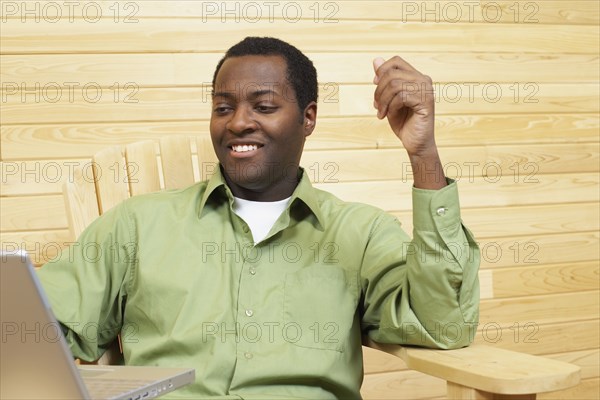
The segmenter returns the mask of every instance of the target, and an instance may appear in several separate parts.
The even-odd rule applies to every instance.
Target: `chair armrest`
[[[433,376],[440,378],[452,383],[486,392],[510,395],[540,393],[560,390],[577,385],[580,380],[580,368],[575,365],[555,360],[483,345],[473,345],[469,347],[453,350],[442,350],[407,347],[391,344],[380,344],[366,338],[365,345],[372,348],[394,355],[404,360],[408,368]]]

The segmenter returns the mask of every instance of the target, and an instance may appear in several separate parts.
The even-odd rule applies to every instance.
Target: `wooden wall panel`
[[[583,382],[575,388],[539,398],[597,398],[600,377],[598,301],[600,253],[600,125],[598,85],[600,81],[599,34],[600,5],[597,1],[513,0],[462,2],[355,1],[278,3],[271,16],[262,2],[242,1],[225,5],[237,15],[223,13],[222,2],[182,1],[127,1],[95,2],[102,18],[76,5],[71,19],[65,2],[37,1],[37,15],[21,13],[22,2],[0,3],[0,216],[0,247],[7,251],[19,246],[29,250],[39,266],[72,243],[60,190],[75,165],[86,165],[94,153],[109,146],[172,135],[207,136],[210,105],[209,87],[215,65],[227,48],[247,35],[272,35],[290,41],[308,54],[318,69],[321,88],[317,128],[306,143],[303,164],[317,186],[349,200],[377,205],[397,216],[411,232],[410,172],[402,145],[389,130],[387,122],[377,120],[371,104],[373,90],[371,60],[377,56],[390,57],[397,54],[433,78],[436,85],[436,138],[447,174],[458,178],[463,218],[481,246],[481,321],[474,341],[572,362],[582,367]],[[364,392],[368,398],[444,398],[443,382],[405,369],[402,362],[384,355],[366,352]],[[96,101],[98,87],[103,93]]]
[[[555,359],[575,364],[581,367],[581,379],[597,378],[600,372],[600,369],[597,361],[600,357],[600,351],[596,348],[591,350],[577,351],[566,353],[553,354],[548,356]]]
[[[123,144],[141,140],[152,139],[156,140],[162,136],[171,134],[186,135],[208,135],[208,119],[199,120],[160,122],[143,122],[121,123],[109,122],[66,124],[13,125],[4,123],[0,126],[2,145],[0,149],[3,160],[91,157],[94,153],[114,143]],[[600,117],[596,114],[526,114],[503,114],[439,116],[436,120],[436,139],[439,146],[463,146],[470,143],[474,145],[507,145],[567,143],[599,143]],[[305,149],[313,150],[400,148],[401,144],[389,129],[386,122],[370,117],[353,117],[331,118],[323,117],[318,120],[316,130],[308,139]]]
[[[497,182],[491,182],[489,178],[474,178],[472,182],[458,182],[462,193],[461,204],[467,207],[472,207],[480,205],[495,206],[505,206],[529,204],[546,204],[558,202],[598,201],[600,194],[598,189],[599,177],[597,173],[579,173],[577,174],[550,174],[537,176],[537,182],[515,183],[512,177],[499,175]],[[329,191],[342,199],[363,202],[388,210],[404,210],[409,209],[411,200],[410,195],[410,188],[401,180],[390,180],[388,181],[358,182],[327,182],[314,184],[318,188]],[[378,193],[375,198],[371,193]],[[540,196],[541,189],[545,195]]]
[[[469,147],[442,148],[440,152],[446,176],[468,183],[475,178],[487,177],[490,182],[502,177],[511,176],[515,183],[533,183],[540,174],[579,172],[595,172],[600,160],[599,155],[600,149],[596,143],[584,143],[586,144],[550,145],[534,144],[521,146],[517,149],[512,146],[494,146],[476,145]],[[410,162],[405,152],[401,149],[395,150],[381,149],[377,150],[351,150],[319,152],[305,151],[301,162],[314,181],[322,182],[329,171],[328,181],[350,182],[372,180],[374,176],[379,180],[390,180],[399,179],[405,181],[412,177]],[[327,164],[328,171],[323,170]],[[381,165],[387,166],[382,170]]]
[[[565,204],[558,204],[527,206],[503,207],[488,207],[473,209],[465,209],[461,217],[477,237],[484,238],[495,236],[518,236],[579,231],[598,230],[600,223],[600,218],[596,218],[600,212],[598,203],[577,203],[577,205]],[[499,225],[498,220],[504,221]],[[403,221],[408,219],[403,217]]]
[[[470,209],[466,208],[462,210],[463,219],[478,239],[488,239],[500,237],[507,237],[520,238],[553,233],[566,233],[576,231],[591,231],[598,230],[599,220],[595,217],[598,213],[598,203],[579,203],[577,207],[556,205],[504,207]],[[4,197],[1,203],[3,219],[0,223],[3,230],[16,230],[66,228],[66,219],[64,209],[60,195],[49,195],[45,194],[38,196],[28,196]],[[396,211],[391,213],[399,217],[404,229],[408,232],[412,232],[413,225],[410,211]],[[492,215],[509,223],[519,222],[518,230],[495,230]],[[581,213],[586,213],[587,217],[582,217]]]
[[[34,230],[63,229],[67,228],[67,222],[64,201],[62,195],[46,195],[42,196],[12,197],[3,197],[0,203],[0,210],[2,217],[0,220],[0,231],[23,231]]]
[[[571,399],[575,400],[586,399],[598,399],[598,390],[600,386],[600,379],[596,378],[588,379],[582,380],[581,384],[573,388],[568,389],[556,392],[542,394],[538,397],[542,400],[546,400]]]
[[[525,298],[487,299],[481,301],[480,310],[480,325],[492,324],[506,327],[523,326],[529,323],[537,325],[561,322],[571,322],[596,318],[600,300],[597,290],[590,292],[583,292],[529,296]],[[577,308],[573,309],[572,304],[578,304]]]
[[[370,374],[366,375],[363,383],[362,390],[364,396],[366,392],[372,399],[411,400],[415,399],[414,394],[418,393],[419,398],[430,398],[442,396],[446,393],[446,383],[443,379],[436,378],[419,373],[415,371],[404,371],[400,372],[388,372],[376,374]]]
[[[484,0],[462,3],[451,0],[441,0],[427,7],[418,7],[412,2],[401,3],[393,0],[364,2],[347,0],[318,4],[306,2],[289,5],[284,3],[264,4],[248,0],[243,0],[227,6],[220,6],[217,2],[187,1],[158,1],[132,2],[121,0],[121,4],[117,7],[114,2],[99,3],[85,14],[82,5],[76,6],[58,3],[51,6],[46,5],[41,1],[34,16],[52,21],[64,15],[77,19],[93,19],[97,17],[134,22],[139,18],[158,17],[166,16],[220,20],[227,18],[237,22],[251,22],[259,18],[267,20],[322,20],[326,23],[336,23],[340,20],[382,20],[386,21],[454,23],[459,22],[472,22],[566,24],[594,24],[599,14],[598,3],[587,0],[570,1],[568,5],[563,1],[551,0],[536,3],[524,1],[519,2],[505,0],[495,1]],[[4,19],[20,19],[19,6],[5,7]]]
[[[206,20],[166,18],[141,18],[132,23],[115,23],[114,19],[104,18],[92,23],[82,19],[69,20],[63,17],[55,22],[43,18],[37,23],[23,23],[18,19],[9,19],[3,25],[4,43],[1,54],[111,53],[202,52],[222,52],[245,36],[278,36],[308,51],[331,51],[335,42],[335,51],[397,51],[400,46],[403,51],[416,51],[447,52],[464,51],[465,45],[473,52],[493,52],[576,53],[594,54],[600,43],[596,27],[592,25],[564,25],[469,23],[446,24],[366,20],[360,23],[352,21],[328,24],[305,20],[293,24],[283,20],[261,20],[255,23],[229,23],[211,19]],[[401,44],[390,38],[390,31],[402,38]]]
[[[568,234],[559,234],[519,237],[482,239],[478,241],[481,249],[481,268],[501,268],[515,266],[525,266],[598,260],[600,249],[598,245],[600,238],[598,230],[589,232],[580,232]]]
[[[126,122],[198,119],[210,115],[211,109],[209,90],[205,88],[144,88],[128,83],[105,88],[91,84],[85,84],[71,90],[69,86],[56,85],[49,83],[37,89],[3,91],[5,116],[4,124],[88,122],[99,121],[98,115],[102,115],[101,121]],[[436,91],[436,112],[440,115],[503,113],[528,112],[568,113],[572,112],[591,113],[600,107],[596,89],[593,85],[533,83],[492,83],[475,87],[458,83],[441,84]],[[322,97],[319,101],[319,115],[327,117],[375,116],[372,99],[374,88],[369,85],[351,85],[324,84],[321,88]]]
[[[36,266],[40,266],[45,263],[54,259],[64,249],[74,242],[68,230],[50,230],[36,231],[32,230],[25,232],[10,232],[0,233],[0,242],[2,245],[2,250],[8,252],[13,252],[18,249],[26,250],[30,255],[32,261]]]
[[[515,267],[493,270],[493,297],[497,299],[540,294],[561,293],[567,293],[600,289],[599,268],[597,260],[579,262],[570,261],[566,263]],[[594,299],[586,299],[585,301]]]
[[[480,326],[475,337],[475,343],[479,343],[496,346],[509,350],[526,352],[532,354],[541,355],[598,349],[600,319],[596,318],[588,320],[550,324],[503,326],[492,323]],[[598,296],[597,292],[590,294]]]
[[[3,89],[11,89],[14,82],[19,87],[34,88],[38,83],[41,87],[53,81],[64,86],[76,76],[81,87],[86,83],[93,83],[105,87],[111,87],[117,82],[122,85],[130,81],[141,87],[172,87],[210,85],[216,64],[222,58],[222,53],[153,53],[149,54],[73,54],[5,55],[0,63],[0,79],[4,84]],[[599,58],[592,54],[558,54],[549,59],[547,55],[526,53],[488,54],[463,52],[443,53],[403,52],[402,56],[416,68],[427,72],[435,82],[448,83],[468,82],[475,83],[504,83],[533,82],[540,83],[597,81],[599,76]],[[323,83],[354,84],[368,84],[372,82],[371,60],[373,52],[359,52],[331,54],[310,52],[306,54],[317,67],[319,81]],[[386,59],[396,55],[393,51],[379,54]],[[564,75],[565,68],[576,68],[572,74]],[[366,68],[356,68],[362,65]]]
[[[587,173],[595,171],[594,165],[600,162],[598,145],[586,144],[552,145],[523,145],[516,151],[509,146],[497,146],[491,147],[477,146],[442,149],[443,167],[447,176],[463,184],[473,184],[477,178],[493,185],[500,180],[523,184],[532,184],[539,183],[538,177],[545,174],[566,173]],[[399,180],[405,183],[412,179],[412,170],[406,153],[400,149],[384,149],[380,150],[351,150],[320,152],[306,150],[301,162],[313,183],[328,183],[373,181],[373,177],[377,175],[378,180]],[[0,170],[2,174],[1,189],[4,194],[13,196],[30,194],[61,193],[63,182],[72,181],[73,170],[77,167],[89,169],[92,163],[90,159],[43,159],[41,160],[17,160],[0,162]],[[112,175],[118,175],[118,171],[104,171]],[[385,169],[380,168],[381,164],[386,165]]]

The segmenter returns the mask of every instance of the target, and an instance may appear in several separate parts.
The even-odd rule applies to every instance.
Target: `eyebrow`
[[[277,94],[276,92],[270,89],[264,89],[260,90],[255,90],[250,92],[248,97],[252,99],[266,95],[276,96]],[[212,97],[223,97],[229,99],[233,99],[235,98],[234,91],[224,91],[216,92],[212,91]]]

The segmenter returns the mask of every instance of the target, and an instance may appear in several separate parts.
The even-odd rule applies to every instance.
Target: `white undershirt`
[[[291,198],[291,197],[278,201],[270,202],[258,202],[234,197],[233,211],[247,223],[252,233],[255,244],[259,242],[265,238],[276,221],[286,208]]]

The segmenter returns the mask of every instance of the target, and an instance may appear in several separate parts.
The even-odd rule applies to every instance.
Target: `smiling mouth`
[[[234,146],[230,146],[230,147],[234,153],[244,153],[256,150],[263,146],[253,145],[232,145]]]

